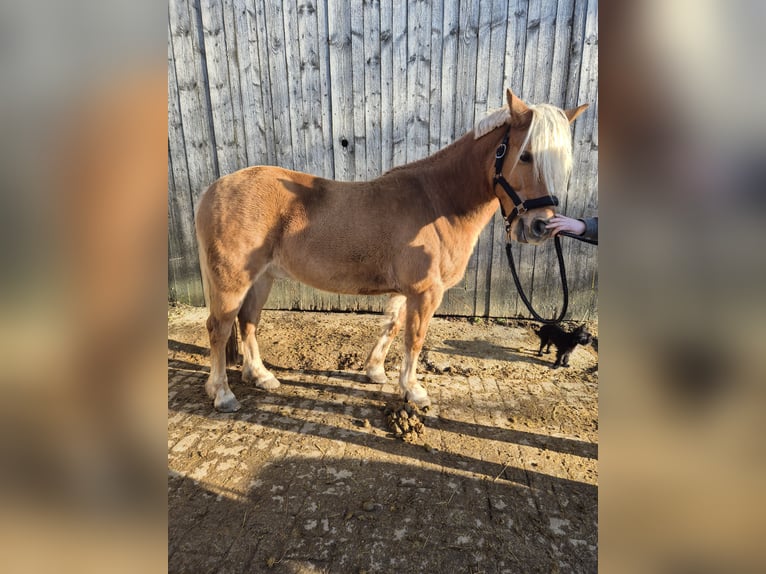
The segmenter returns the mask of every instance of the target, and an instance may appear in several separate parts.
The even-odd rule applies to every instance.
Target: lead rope
[[[552,324],[561,322],[565,315],[568,309],[568,301],[569,297],[564,260],[560,240],[558,234],[554,238],[555,248],[558,260],[563,294],[563,305],[558,317],[554,319],[546,319],[539,315],[534,309],[525,294],[520,282],[517,272],[512,253],[512,243],[506,243],[506,254],[515,284],[520,297],[536,321],[546,324]]]

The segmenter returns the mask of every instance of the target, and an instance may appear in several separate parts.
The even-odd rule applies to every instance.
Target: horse
[[[507,89],[507,104],[484,117],[463,137],[429,157],[397,167],[368,182],[340,182],[272,166],[252,166],[219,178],[200,196],[195,222],[204,290],[209,308],[207,323],[211,352],[211,369],[205,388],[217,411],[232,412],[241,408],[227,381],[225,348],[236,317],[239,321],[243,350],[242,380],[266,391],[278,388],[280,381],[263,365],[255,333],[274,278],[286,277],[321,290],[346,294],[388,295],[383,328],[365,363],[365,373],[371,383],[386,383],[384,361],[394,337],[404,325],[405,350],[398,381],[402,397],[423,409],[431,404],[426,389],[416,380],[416,366],[428,325],[445,292],[461,280],[478,238],[500,204],[504,213],[514,214],[507,222],[509,240],[537,244],[551,237],[545,222],[554,215],[551,191],[565,188],[572,166],[571,123],[588,105],[566,110],[548,104],[528,105]]]

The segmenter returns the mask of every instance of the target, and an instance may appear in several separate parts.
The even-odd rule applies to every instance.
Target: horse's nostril
[[[538,237],[543,236],[546,232],[546,224],[545,220],[541,219],[537,219],[532,222],[531,229],[533,234]]]

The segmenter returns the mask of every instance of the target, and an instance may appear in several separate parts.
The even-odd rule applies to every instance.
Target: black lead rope
[[[573,234],[573,233],[561,231],[558,235],[561,235],[576,239],[583,242],[593,245],[598,245],[598,241],[593,239],[586,238]]]
[[[558,317],[553,319],[546,319],[539,315],[534,309],[525,294],[520,282],[512,254],[512,243],[506,243],[506,252],[508,261],[517,290],[522,300],[536,321],[546,324],[552,324],[561,322],[565,315],[568,309],[569,295],[564,262],[563,254],[559,237],[557,234],[554,238],[555,248],[558,260],[562,287],[563,295],[563,305]]]

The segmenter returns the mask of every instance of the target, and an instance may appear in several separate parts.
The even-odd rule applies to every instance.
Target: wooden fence
[[[218,177],[250,165],[273,164],[339,180],[369,180],[394,167],[435,152],[467,132],[487,110],[503,105],[505,86],[530,103],[549,103],[566,108],[589,102],[590,108],[574,123],[574,174],[559,210],[575,218],[597,214],[598,105],[598,0],[437,0],[431,1],[327,0],[170,0],[168,37],[169,299],[199,305],[204,304],[193,227],[193,209],[201,193]],[[516,293],[505,259],[503,226],[499,212],[481,236],[462,282],[447,292],[438,314],[500,317],[529,316]],[[563,241],[570,286],[570,318],[594,319],[597,305],[597,248],[568,239]],[[558,271],[552,246],[519,246],[514,247],[523,283],[529,286],[533,303],[550,316],[560,305]],[[318,291],[287,281],[276,282],[267,308],[341,310],[381,310],[385,298],[341,296]]]

